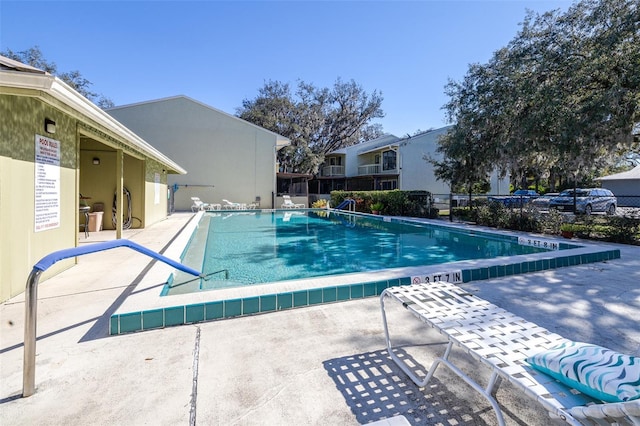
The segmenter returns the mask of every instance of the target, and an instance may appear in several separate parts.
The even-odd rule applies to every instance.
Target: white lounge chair
[[[192,202],[193,200],[193,204],[191,207],[192,212],[194,212],[202,210],[206,210],[208,209],[210,205],[200,200],[199,197],[191,197]]]
[[[562,337],[473,295],[453,284],[444,281],[387,288],[381,293],[380,300],[388,353],[394,361],[417,386],[424,387],[430,381],[439,365],[444,365],[466,382],[489,402],[495,411],[499,426],[505,424],[501,410],[495,398],[500,383],[505,379],[543,407],[551,417],[559,418],[572,425],[592,425],[611,424],[640,426],[640,399],[623,402],[604,402],[579,392],[570,386],[532,368],[527,362],[527,358],[570,341]],[[448,342],[443,355],[435,360],[429,370],[414,363],[409,367],[401,357],[396,354],[390,338],[385,309],[386,298],[397,301],[419,319],[442,334]],[[454,345],[460,348],[478,362],[491,370],[491,376],[485,388],[462,371],[449,356]],[[425,377],[418,377],[414,372],[423,368],[427,372]]]
[[[283,203],[281,207],[283,208],[287,208],[291,209],[296,208],[296,209],[301,208],[306,208],[306,204],[297,204],[292,201],[289,195],[283,195]]]
[[[221,200],[225,203],[224,206],[225,208],[233,210],[239,210],[246,209],[246,204],[232,202],[228,200],[225,199]]]

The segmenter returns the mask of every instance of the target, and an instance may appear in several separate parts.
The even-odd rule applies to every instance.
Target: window
[[[320,183],[319,193],[322,194],[329,194],[334,190],[343,190],[344,188],[344,181],[325,180],[321,180]]]
[[[390,151],[384,151],[383,154],[383,165],[382,170],[384,171],[391,170],[395,170],[396,168],[396,152],[394,151],[388,150]]]
[[[380,189],[383,190],[392,190],[397,189],[397,180],[382,180],[384,181],[380,181]]]
[[[290,180],[286,179],[278,179],[277,186],[277,193],[280,194],[289,194],[289,188],[291,183]]]
[[[298,196],[308,196],[307,189],[308,191],[307,179],[302,177],[297,177],[289,178],[279,177],[277,180],[277,191],[278,195],[285,194],[293,195]]]

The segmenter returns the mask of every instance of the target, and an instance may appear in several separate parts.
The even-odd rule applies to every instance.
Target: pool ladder
[[[205,275],[203,278],[205,281],[209,279],[212,275],[218,274],[224,272],[225,276],[225,280],[228,280],[229,278],[229,270],[227,269],[222,269],[217,271],[205,274]]]
[[[185,285],[191,283],[195,281],[200,281],[201,284],[202,280],[208,281],[211,276],[220,273],[224,272],[225,276],[224,279],[227,280],[229,279],[229,269],[223,269],[218,271],[217,271],[206,274],[202,274],[202,275],[194,279],[192,279],[175,284],[176,283],[169,284],[167,288],[171,289]],[[202,290],[202,283],[200,287]]]
[[[336,210],[343,210],[347,207],[349,212],[355,212],[355,208],[356,202],[354,199],[348,198],[342,201],[336,208]]]

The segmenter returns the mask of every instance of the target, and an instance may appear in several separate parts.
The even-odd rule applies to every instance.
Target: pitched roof
[[[384,134],[378,138],[341,148],[333,151],[328,154],[346,154],[347,152],[356,149],[358,154],[360,154],[376,150],[380,148],[394,143],[400,139],[392,134]]]
[[[611,175],[598,178],[596,179],[601,181],[622,180],[640,180],[640,165],[637,165],[634,169],[624,172]]]
[[[9,58],[0,55],[0,70],[7,70],[25,72],[29,72],[39,74],[49,74],[44,71],[31,66]]]
[[[231,119],[239,121],[268,133],[272,134],[276,136],[277,145],[278,149],[291,144],[290,139],[267,129],[213,107],[204,103],[184,95],[176,95],[168,97],[153,100],[149,100],[135,103],[118,106],[107,109],[107,111],[114,111],[142,105],[171,101],[179,99],[187,100],[188,101],[227,117]]]
[[[413,135],[409,135],[401,138],[391,134],[385,134],[377,138],[339,149],[333,151],[328,154],[346,154],[348,149],[349,150],[357,149],[357,153],[358,155],[381,150],[388,147],[392,147],[409,143],[415,140],[421,140],[420,137],[429,134],[434,134],[438,135],[447,132],[453,126],[449,125],[441,128],[427,130]]]
[[[28,90],[33,90],[45,93],[59,101],[71,111],[77,111],[88,117],[122,139],[132,148],[150,158],[154,159],[179,174],[186,174],[186,170],[152,146],[103,110],[60,79],[48,73],[2,56],[0,56],[0,87]]]

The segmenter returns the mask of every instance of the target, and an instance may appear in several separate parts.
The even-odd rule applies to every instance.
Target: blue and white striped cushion
[[[527,358],[527,362],[534,368],[578,390],[583,393],[606,402],[622,402],[640,398],[640,357],[625,355],[596,345],[579,342],[568,342],[558,347]]]

